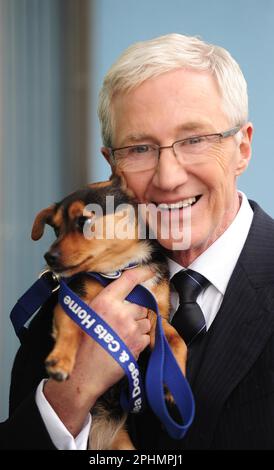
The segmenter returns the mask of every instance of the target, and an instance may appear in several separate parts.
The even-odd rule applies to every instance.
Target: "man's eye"
[[[206,138],[202,137],[196,136],[198,137],[193,137],[188,139],[185,141],[187,145],[193,145],[197,144],[196,145],[204,142]]]
[[[130,147],[128,150],[130,155],[131,154],[140,154],[148,152],[150,149],[148,145],[139,145],[138,146]]]

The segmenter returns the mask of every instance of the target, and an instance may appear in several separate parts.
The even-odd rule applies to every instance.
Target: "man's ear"
[[[109,165],[112,166],[111,160],[110,149],[106,147],[101,147],[101,152],[104,157]]]
[[[242,134],[241,141],[239,145],[240,154],[239,157],[237,164],[236,171],[236,176],[238,176],[242,174],[246,169],[248,165],[251,158],[252,149],[251,146],[252,139],[253,133],[253,126],[251,122],[248,122],[241,130]]]
[[[36,216],[33,225],[31,234],[31,238],[36,241],[37,240],[39,240],[42,236],[44,232],[45,223],[51,225],[51,221],[53,213],[54,213],[55,205],[53,205],[40,211]]]
[[[110,149],[106,147],[101,147],[101,152],[108,164],[110,165],[111,169],[111,174],[110,179],[112,179],[115,174],[115,168],[113,164],[110,152]]]

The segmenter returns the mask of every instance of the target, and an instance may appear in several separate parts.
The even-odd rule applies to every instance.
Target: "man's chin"
[[[164,239],[158,238],[158,241],[163,248],[168,251],[178,251],[187,250],[191,249],[191,240],[185,238],[179,239]]]

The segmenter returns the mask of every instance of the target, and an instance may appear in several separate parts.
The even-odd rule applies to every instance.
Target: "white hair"
[[[227,50],[221,47],[209,44],[196,37],[186,36],[174,33],[137,43],[127,48],[110,69],[106,75],[99,96],[98,114],[100,120],[103,144],[110,148],[112,144],[112,123],[115,118],[112,114],[112,98],[118,93],[127,92],[141,85],[144,81],[175,69],[184,68],[210,72],[216,79],[223,101],[223,109],[232,126],[245,123],[248,118],[248,104],[247,85],[240,67]]]

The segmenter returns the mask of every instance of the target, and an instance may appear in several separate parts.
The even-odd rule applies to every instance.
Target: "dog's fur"
[[[34,221],[32,232],[32,238],[37,241],[43,234],[45,224],[49,224],[54,228],[57,238],[50,248],[45,257],[50,268],[55,272],[67,277],[81,273],[69,286],[88,303],[102,290],[102,286],[95,280],[85,275],[84,272],[93,271],[106,273],[121,269],[134,261],[141,265],[151,265],[155,272],[155,276],[144,283],[155,295],[163,322],[164,332],[183,373],[185,373],[186,353],[186,348],[185,344],[174,328],[169,323],[169,293],[168,270],[164,256],[157,241],[138,239],[138,219],[137,215],[131,228],[131,239],[121,239],[118,235],[112,239],[105,237],[107,224],[111,223],[118,224],[125,215],[120,212],[106,213],[106,196],[114,196],[114,212],[119,204],[130,204],[137,212],[137,204],[132,193],[126,188],[120,177],[116,176],[105,182],[93,184],[68,196],[61,201],[39,212]],[[111,388],[97,403],[93,411],[93,420],[91,438],[91,449],[134,449],[124,425],[126,417],[119,404],[120,385]],[[55,347],[46,360],[46,365],[49,376],[57,380],[64,380],[68,378],[72,371],[75,361],[76,355],[83,332],[64,312],[59,303],[54,310],[54,320],[53,335],[55,339]],[[83,234],[83,223],[94,215],[90,212],[85,211],[85,207],[92,203],[98,203],[103,210],[103,239],[97,239],[95,235],[90,239],[86,239]],[[148,311],[148,317],[151,322],[151,348],[154,344],[156,317],[153,311]]]

